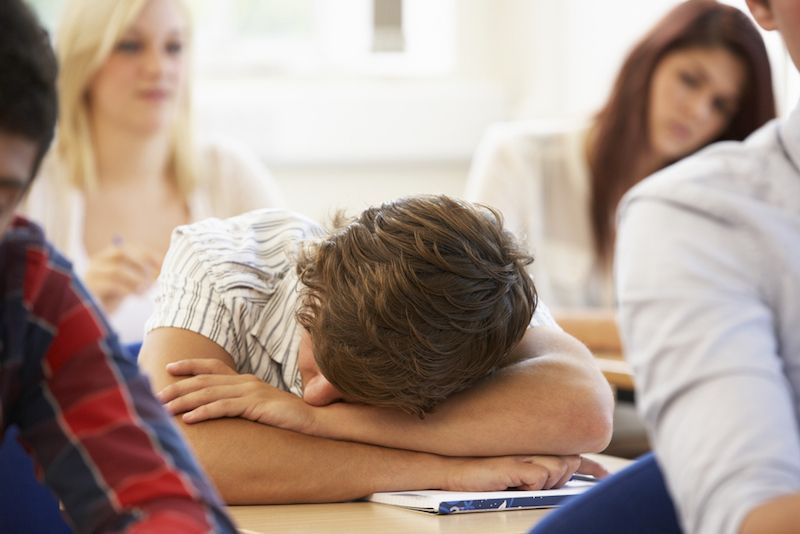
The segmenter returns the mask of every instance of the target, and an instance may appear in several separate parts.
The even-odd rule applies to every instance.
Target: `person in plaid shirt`
[[[0,215],[0,325],[0,439],[11,424],[20,427],[20,439],[42,469],[44,482],[56,493],[71,524],[78,532],[235,532],[216,493],[195,462],[170,419],[152,393],[147,380],[125,353],[92,299],[72,271],[68,262],[47,243],[39,227],[13,214],[52,139],[56,117],[55,60],[45,33],[22,0],[1,0],[0,5]],[[0,484],[15,484],[4,476]]]

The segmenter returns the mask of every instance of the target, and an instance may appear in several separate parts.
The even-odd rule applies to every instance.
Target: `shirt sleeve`
[[[686,533],[736,533],[746,514],[762,502],[800,490],[800,446],[791,388],[786,378],[775,335],[775,319],[763,294],[765,256],[753,234],[744,228],[678,205],[645,198],[632,201],[623,214],[617,246],[617,283],[620,305],[620,323],[625,351],[634,368],[637,384],[637,399]]]
[[[530,126],[500,123],[490,128],[478,146],[470,169],[465,192],[465,199],[495,208],[502,213],[505,228],[513,234],[526,252],[533,255],[536,260],[528,269],[533,276],[539,294],[552,299],[561,293],[555,286],[551,274],[539,258],[552,250],[551,241],[545,234],[548,228],[543,167],[545,159],[542,136]],[[555,157],[560,163],[566,158],[566,154],[557,153]]]
[[[541,326],[555,328],[561,330],[561,328],[553,317],[549,309],[543,301],[539,300],[535,311],[530,323],[529,327],[534,327]]]
[[[38,380],[25,380],[16,419],[21,429],[21,439],[31,449],[36,460],[44,469],[45,481],[60,499],[71,522],[81,532],[133,531],[140,532],[236,532],[216,493],[197,465],[167,413],[152,394],[148,381],[122,349],[84,288],[60,257],[55,264],[45,251],[29,251],[24,283],[24,298],[31,317],[25,343],[26,379],[38,375]]]
[[[205,250],[217,248],[208,241],[203,245],[193,238],[193,234],[200,225],[185,227],[179,227],[173,233],[169,249],[163,263],[159,277],[155,309],[145,327],[145,334],[155,328],[168,327],[185,329],[204,336],[224,349],[234,360],[238,368],[241,364],[243,356],[240,354],[237,327],[241,321],[234,319],[232,308],[226,300],[226,295],[218,289],[214,282],[216,269],[207,261]],[[223,234],[219,239],[226,239]]]
[[[535,149],[532,143],[527,143],[528,137],[519,134],[503,123],[489,129],[477,149],[469,173],[465,194],[467,200],[484,204],[499,210],[504,218],[504,226],[526,245],[529,250],[535,243],[538,236],[528,235],[528,217],[537,210],[539,202],[533,185],[538,182],[534,167],[529,162],[529,151]]]

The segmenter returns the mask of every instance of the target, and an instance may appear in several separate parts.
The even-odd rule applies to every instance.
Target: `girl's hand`
[[[161,260],[158,255],[150,251],[131,245],[111,245],[94,255],[90,260],[88,268],[82,278],[90,291],[99,301],[103,309],[109,313],[114,312],[128,295],[142,293],[149,289],[157,277],[160,269]]]

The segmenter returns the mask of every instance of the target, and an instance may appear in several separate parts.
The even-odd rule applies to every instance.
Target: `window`
[[[65,0],[28,0],[28,3],[32,6],[39,16],[42,22],[52,34],[56,25]]]
[[[185,0],[191,7],[195,25],[196,62],[201,74],[214,77],[239,76],[328,74],[369,75],[377,74],[406,75],[444,74],[452,68],[454,51],[454,0]],[[29,0],[53,34],[65,0]]]
[[[412,74],[442,74],[452,68],[454,49],[454,0],[287,0],[193,0],[197,29],[198,65],[202,73],[214,75],[263,73],[270,74]]]

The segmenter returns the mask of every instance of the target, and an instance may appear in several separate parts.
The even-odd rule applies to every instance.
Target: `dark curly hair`
[[[0,90],[0,130],[7,134],[16,135],[35,142],[37,146],[37,153],[31,175],[35,175],[39,165],[53,138],[57,114],[56,80],[57,76],[56,60],[46,32],[26,4],[20,0],[1,0],[0,5]]]
[[[447,397],[466,388],[509,362],[510,349],[522,338],[537,305],[537,294],[525,268],[534,260],[521,250],[510,233],[503,229],[501,214],[492,209],[443,196],[409,197],[366,210],[359,217],[308,248],[302,254],[297,268],[304,287],[297,320],[310,332],[315,358],[324,376],[342,392],[354,400],[377,406],[393,407],[421,416]]]

